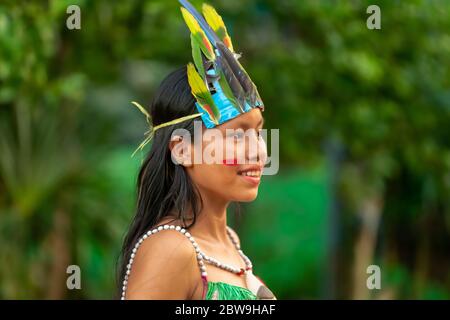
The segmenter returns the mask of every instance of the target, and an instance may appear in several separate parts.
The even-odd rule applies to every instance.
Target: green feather
[[[215,120],[219,121],[220,119],[220,112],[216,105],[215,104],[213,99],[209,91],[205,92],[195,94],[195,96],[202,107],[206,110],[206,105],[210,107],[210,109],[212,112],[215,119]]]
[[[199,45],[191,32],[191,42],[193,59],[196,67],[201,77],[204,79],[206,78],[206,74],[205,71],[201,54],[201,50]]]
[[[194,37],[195,41],[198,45],[205,56],[209,61],[213,61],[215,57],[213,52],[210,50],[213,50],[211,45],[208,40],[207,44],[208,43],[209,44],[209,48],[207,47],[205,43],[207,40],[207,38],[200,33],[199,32],[197,33],[191,33],[192,37]]]
[[[181,7],[181,11],[184,19],[187,25],[190,30],[192,35],[204,54],[207,59],[211,61],[215,59],[215,56],[213,48],[210,42],[194,17],[185,8]]]
[[[204,110],[205,109],[212,118],[211,118],[214,122],[218,122],[220,118],[220,112],[215,104],[210,92],[207,87],[205,83],[196,70],[194,65],[192,63],[188,63],[187,69],[188,81],[192,91],[192,93]],[[207,111],[206,105],[209,106],[211,112]]]

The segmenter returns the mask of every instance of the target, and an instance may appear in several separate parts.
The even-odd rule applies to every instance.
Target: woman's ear
[[[171,151],[171,157],[174,164],[179,165],[183,165],[184,167],[188,167],[192,166],[192,154],[191,156],[192,148],[192,144],[181,136],[177,135],[173,135],[169,144],[169,147]]]

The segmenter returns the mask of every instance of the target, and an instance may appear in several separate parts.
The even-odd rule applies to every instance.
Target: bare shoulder
[[[186,236],[175,230],[162,230],[154,234],[149,235],[142,243],[136,253],[136,257],[135,262],[139,262],[139,257],[144,258],[147,256],[152,256],[152,258],[168,260],[175,260],[179,262],[194,257],[195,259],[195,250],[192,244]]]
[[[228,226],[229,229],[233,238],[236,240],[239,245],[240,245],[240,240],[238,235],[232,228]]]
[[[175,230],[168,229],[149,235],[141,244],[135,254],[134,259],[129,277],[126,296],[127,299],[187,299],[190,295],[196,283],[197,278],[200,277],[196,257],[195,249],[192,244],[186,236]]]

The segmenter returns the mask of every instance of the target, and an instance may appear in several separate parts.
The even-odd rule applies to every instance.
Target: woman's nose
[[[267,159],[267,149],[266,144],[262,137],[260,137],[256,131],[247,136],[249,137],[247,148],[247,151],[248,159],[250,163],[258,163],[262,165],[264,165]]]

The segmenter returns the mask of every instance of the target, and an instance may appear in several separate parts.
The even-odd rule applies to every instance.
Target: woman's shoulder
[[[195,249],[189,240],[186,235],[174,229],[163,229],[154,233],[150,232],[145,234],[141,237],[142,241],[135,253],[129,279],[128,291],[134,298],[169,299],[184,299],[190,294],[199,274]],[[163,222],[158,224],[149,231],[157,229],[166,223]]]
[[[183,229],[181,223],[169,223],[165,220],[163,220],[149,230],[142,236],[143,241],[139,247],[140,255],[155,258],[166,258],[172,261],[183,262],[187,262],[196,258],[196,254],[195,249],[188,238],[189,234],[187,230],[183,233],[178,230]],[[174,228],[162,228],[166,225],[178,226],[177,230]],[[158,232],[153,233],[154,230]]]

